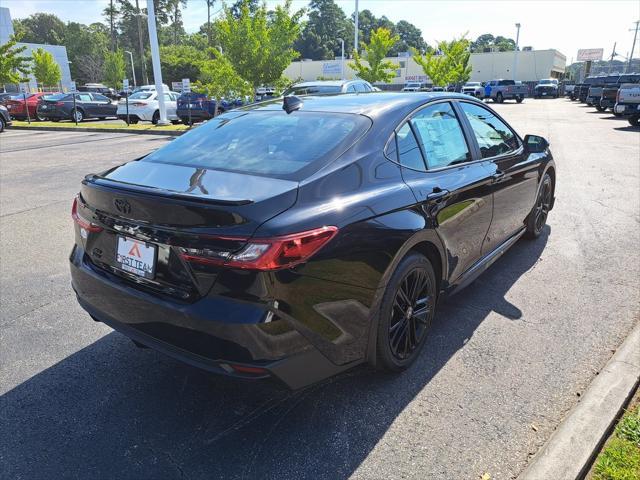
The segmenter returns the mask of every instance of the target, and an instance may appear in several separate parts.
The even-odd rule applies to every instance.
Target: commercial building
[[[471,81],[478,81],[482,82],[500,78],[512,79],[513,75],[514,61],[517,54],[517,67],[516,74],[517,80],[525,82],[535,82],[544,78],[559,78],[564,74],[566,65],[566,56],[554,49],[547,50],[532,50],[513,52],[499,52],[477,53],[471,54],[470,61],[472,66]],[[305,81],[311,81],[319,79],[338,79],[342,77],[349,79],[355,78],[355,72],[347,65],[352,61],[346,58],[343,66],[340,58],[332,61],[298,61],[291,63],[284,73],[286,77],[292,80],[301,79]],[[399,66],[390,84],[398,88],[408,82],[430,82],[420,66],[409,56],[386,58]]]
[[[28,57],[32,57],[32,52],[40,48],[44,49],[52,54],[54,59],[59,66],[61,71],[61,81],[59,86],[66,90],[70,89],[71,76],[66,48],[66,46],[28,43],[18,43],[17,45],[26,47],[22,55]],[[10,12],[8,8],[0,7],[0,44],[5,44],[14,33]],[[5,85],[6,91],[18,91],[22,85],[28,91],[37,91],[38,85],[34,76],[29,74],[29,81],[19,85]]]

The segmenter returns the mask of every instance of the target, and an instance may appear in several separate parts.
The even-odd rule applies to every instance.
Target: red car
[[[27,110],[30,119],[42,121],[46,119],[37,113],[37,106],[44,96],[52,95],[52,92],[39,92],[37,93],[26,93],[26,104],[27,108],[25,110],[25,94],[18,93],[4,100],[4,104],[13,118],[17,120],[27,120]]]

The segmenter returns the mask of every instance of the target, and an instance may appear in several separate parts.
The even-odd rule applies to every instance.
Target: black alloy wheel
[[[36,113],[36,120],[39,121],[46,121],[47,119],[46,117],[41,114],[37,112]]]
[[[530,238],[537,238],[541,233],[544,228],[550,210],[553,197],[553,183],[549,174],[547,173],[544,177],[536,199],[536,203],[527,220],[527,236]]]
[[[157,125],[160,119],[160,113],[159,111],[155,111],[152,117],[152,123],[153,125]]]
[[[419,254],[415,253],[407,256],[401,261],[389,282],[383,298],[378,329],[378,365],[384,369],[394,371],[399,371],[408,367],[417,357],[420,350],[424,343],[435,312],[437,293],[435,275],[432,267],[427,258]]]

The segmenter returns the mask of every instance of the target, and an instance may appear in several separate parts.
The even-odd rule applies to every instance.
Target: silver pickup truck
[[[512,99],[519,103],[523,101],[528,92],[528,87],[521,83],[513,80],[497,79],[489,82],[489,86],[491,87],[490,97],[494,102],[501,103],[505,100]]]
[[[616,114],[628,116],[629,125],[636,126],[640,125],[640,84],[636,83],[626,83],[621,85],[618,91],[614,111]]]

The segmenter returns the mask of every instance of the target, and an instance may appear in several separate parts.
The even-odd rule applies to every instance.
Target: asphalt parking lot
[[[465,291],[442,305],[422,355],[410,370],[399,376],[383,375],[363,367],[294,393],[270,383],[246,383],[210,375],[148,350],[139,350],[128,339],[91,320],[76,303],[69,284],[67,258],[73,239],[70,206],[82,176],[139,157],[171,140],[162,136],[65,132],[8,131],[0,135],[0,292],[1,298],[0,399],[2,478],[237,478],[476,479],[485,472],[500,480],[517,476],[637,322],[640,311],[640,134],[625,121],[566,100],[530,100],[493,106],[521,133],[543,134],[549,141],[558,167],[557,200],[544,235],[535,242],[521,241]]]

